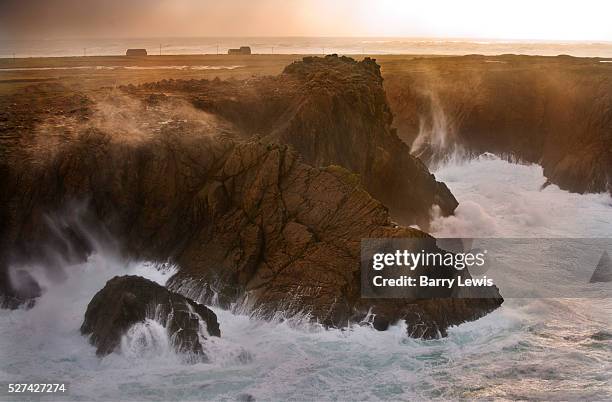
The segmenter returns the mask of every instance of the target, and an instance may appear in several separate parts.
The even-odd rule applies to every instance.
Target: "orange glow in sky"
[[[564,40],[589,40],[612,41],[612,23],[608,20],[612,14],[612,2],[605,0],[564,1],[560,0],[439,0],[416,1],[404,0],[233,0],[214,1],[206,0],[110,0],[103,1],[83,0],[1,0],[0,5],[0,38],[35,37],[127,37],[150,36],[376,36]]]

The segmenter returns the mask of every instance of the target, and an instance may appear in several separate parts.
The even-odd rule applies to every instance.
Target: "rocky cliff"
[[[22,257],[36,255],[38,245],[57,243],[55,232],[45,227],[45,213],[60,209],[67,201],[87,197],[93,219],[109,230],[131,256],[159,261],[174,260],[182,268],[170,283],[172,289],[205,303],[216,301],[226,308],[238,303],[261,318],[273,318],[279,311],[288,316],[307,315],[333,327],[362,320],[371,308],[391,323],[409,316],[422,321],[429,337],[443,331],[450,325],[477,318],[498,306],[502,299],[444,300],[439,303],[414,300],[389,302],[359,299],[360,240],[369,237],[417,237],[426,235],[419,231],[392,225],[386,208],[361,188],[355,176],[341,167],[312,168],[300,161],[298,155],[286,147],[254,143],[237,144],[232,141],[180,136],[165,137],[138,144],[118,144],[103,133],[89,132],[54,157],[51,163],[31,174],[23,174],[19,187],[15,190],[10,225],[12,250],[22,250]],[[83,247],[77,232],[72,248]]]
[[[281,75],[274,77],[254,78],[242,81],[164,81],[131,89],[135,94],[156,91],[184,97],[201,109],[220,116],[236,125],[243,137],[256,136],[266,142],[289,144],[312,166],[339,165],[359,175],[362,183],[368,192],[389,207],[392,216],[396,221],[406,225],[418,224],[424,228],[428,227],[432,205],[438,205],[444,215],[452,214],[458,203],[446,186],[436,180],[421,161],[410,154],[409,149],[400,139],[391,127],[393,116],[387,102],[379,67],[374,60],[367,58],[360,62],[347,57],[330,56],[322,57],[307,57],[286,67]]]
[[[22,122],[11,138],[3,137],[5,178],[2,209],[7,221],[0,234],[3,263],[47,259],[46,250],[56,250],[75,259],[84,258],[93,247],[69,220],[50,228],[48,217],[57,211],[65,211],[75,199],[87,206],[85,220],[114,239],[128,257],[177,262],[180,270],[170,283],[170,288],[203,303],[217,302],[224,307],[238,308],[263,318],[283,316],[304,316],[331,326],[344,326],[376,313],[378,329],[405,318],[409,335],[431,337],[445,333],[447,327],[478,318],[501,305],[502,300],[495,289],[487,298],[424,300],[418,298],[394,300],[361,299],[359,283],[360,239],[374,237],[427,237],[426,233],[393,224],[387,208],[361,187],[362,178],[338,165],[312,167],[294,148],[245,134],[242,120],[196,109],[184,102],[186,95],[164,95],[137,88],[122,92],[103,90],[91,95],[55,92],[37,112],[23,94],[8,110],[17,110]],[[389,153],[388,160],[414,161],[407,153],[395,160],[383,137],[378,152]],[[249,86],[246,82],[220,82],[213,85],[220,87]],[[364,74],[378,69],[367,62],[356,69]],[[303,83],[299,72],[289,72],[284,79]],[[425,174],[429,183],[436,183],[421,164],[415,175]],[[330,63],[357,66],[353,61],[331,59]],[[315,109],[312,105],[308,115],[316,122]],[[365,129],[386,131],[373,124]],[[323,116],[332,117],[320,104]],[[440,274],[453,277],[454,272],[444,271]],[[32,93],[33,98],[40,99],[41,93]]]
[[[395,123],[403,140],[412,146],[412,151],[428,161],[445,156],[459,148],[462,152],[475,153],[490,152],[507,157],[541,164],[549,181],[574,192],[593,192],[612,191],[612,65],[593,59],[580,59],[567,56],[552,57],[506,56],[475,56],[414,59],[397,65],[389,65],[385,72],[385,86],[391,107],[396,115]]]

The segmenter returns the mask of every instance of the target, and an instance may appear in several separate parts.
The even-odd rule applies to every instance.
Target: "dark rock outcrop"
[[[215,302],[225,307],[236,306],[264,318],[303,315],[328,325],[341,327],[362,320],[369,312],[378,316],[377,327],[403,319],[426,330],[408,332],[428,337],[443,334],[447,327],[481,317],[503,303],[498,294],[478,299],[404,300],[361,299],[360,294],[360,243],[363,238],[428,237],[423,231],[394,225],[386,207],[367,193],[362,186],[365,174],[373,187],[377,173],[381,183],[397,183],[410,193],[402,202],[424,212],[436,196],[430,192],[420,201],[421,178],[431,185],[436,181],[408,152],[395,153],[394,145],[403,146],[379,118],[389,118],[377,67],[370,61],[359,63],[346,59],[331,58],[298,64],[281,77],[258,80],[267,91],[250,96],[250,82],[172,82],[173,96],[151,98],[146,86],[130,90],[132,96],[114,92],[104,98],[103,106],[79,96],[61,95],[42,103],[52,122],[63,113],[65,101],[77,103],[62,124],[44,124],[45,131],[20,114],[26,128],[15,143],[3,142],[7,148],[4,210],[7,220],[0,232],[0,252],[15,261],[40,257],[40,245],[59,244],[56,231],[48,229],[46,215],[66,208],[72,200],[86,200],[92,226],[104,227],[130,257],[175,262],[181,269],[169,284],[171,289],[204,304]],[[354,146],[366,152],[363,167],[355,166],[361,177],[341,166],[312,167],[291,146],[272,144],[268,139],[254,140],[244,131],[259,124],[270,136],[280,138],[282,132],[294,131],[315,147],[318,142],[331,152],[305,155],[344,155],[338,150]],[[210,114],[175,103],[184,84],[186,95],[220,101],[203,108],[216,113]],[[334,65],[344,73],[355,73],[353,89],[331,83],[329,92],[323,82]],[[280,116],[270,102],[294,114],[306,113],[301,117]],[[241,87],[245,88],[240,102],[224,97]],[[304,79],[301,67],[309,74],[320,68],[322,76]],[[85,244],[77,234],[67,237],[70,243]],[[337,114],[330,114],[321,99],[334,105]],[[357,162],[358,154],[347,155],[345,165]],[[270,96],[277,91],[290,91],[293,97]],[[288,98],[302,105],[296,109],[286,108]],[[317,90],[307,98],[309,81]],[[279,126],[284,122],[293,122],[293,128]],[[404,193],[393,186],[384,191]],[[121,106],[109,107],[108,98]],[[365,96],[361,102],[347,96]],[[310,120],[320,122],[315,126],[307,126]],[[327,136],[308,138],[318,132]],[[349,104],[357,104],[353,114]],[[349,132],[350,143],[342,133]],[[200,90],[210,85],[211,91]]]
[[[215,300],[225,307],[238,302],[263,318],[273,318],[280,310],[289,316],[304,313],[328,325],[343,326],[352,321],[359,322],[369,309],[382,314],[392,323],[412,312],[438,333],[449,327],[481,316],[501,305],[501,298],[440,301],[441,308],[434,302],[415,300],[380,301],[360,298],[359,278],[360,240],[369,237],[421,237],[427,235],[417,230],[394,226],[385,207],[366,193],[355,176],[341,167],[313,168],[301,162],[298,155],[286,147],[254,143],[237,144],[233,141],[168,133],[137,144],[114,142],[111,135],[86,130],[77,140],[72,141],[47,164],[29,171],[22,169],[20,185],[15,189],[9,233],[16,236],[8,241],[27,255],[36,255],[30,245],[45,244],[54,234],[45,231],[44,212],[58,210],[69,200],[89,196],[90,211],[119,241],[131,256],[160,261],[175,260],[182,269],[171,281],[171,288],[204,304]]]
[[[152,90],[185,97],[196,106],[208,112],[218,115],[235,124],[243,137],[258,136],[262,141],[289,144],[310,164],[316,167],[339,165],[358,175],[366,190],[388,207],[394,220],[405,225],[419,224],[423,229],[428,227],[432,205],[438,205],[443,215],[452,214],[458,203],[445,184],[437,181],[420,160],[410,155],[409,148],[400,140],[392,126],[393,116],[387,102],[379,65],[369,57],[359,63],[351,58],[332,55],[324,57],[307,57],[286,67],[283,73],[276,77],[255,78],[243,81],[163,81],[131,89],[135,93],[146,93]]]
[[[400,138],[413,146],[412,151],[427,161],[445,156],[459,147],[463,151],[476,154],[489,152],[502,156],[542,165],[546,177],[561,188],[580,193],[612,191],[612,78],[612,65],[595,59],[575,58],[567,56],[543,57],[504,55],[431,58],[418,58],[393,65],[385,66],[385,87]],[[424,136],[414,143],[420,133]]]
[[[110,354],[120,346],[121,339],[134,324],[144,322],[146,318],[156,320],[167,329],[169,338],[177,352],[188,354],[199,360],[207,360],[200,339],[200,322],[205,323],[208,335],[217,337],[221,335],[216,315],[208,308],[170,290],[156,283],[138,276],[123,276],[113,278],[93,297],[88,306],[81,329],[81,334],[90,335],[90,341],[97,348],[96,353],[100,356]]]

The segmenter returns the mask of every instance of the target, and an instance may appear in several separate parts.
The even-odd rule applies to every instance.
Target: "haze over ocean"
[[[557,55],[564,54],[583,57],[612,57],[612,42],[594,41],[590,42],[578,41],[553,42],[547,41],[514,41],[510,40],[418,38],[364,37],[179,37],[170,38],[146,37],[145,38],[107,39],[52,39],[42,40],[34,39],[0,40],[0,58],[31,57],[98,56],[124,55],[127,48],[146,48],[150,55],[159,55],[161,46],[161,55],[198,54],[226,54],[228,49],[245,45],[250,47],[255,54],[329,54],[333,53],[350,55],[369,54],[413,54],[450,55],[483,54],[487,55],[500,54]]]

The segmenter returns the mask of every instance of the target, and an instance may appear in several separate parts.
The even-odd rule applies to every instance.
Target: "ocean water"
[[[607,238],[612,236],[612,199],[608,193],[592,194],[581,194],[564,191],[554,184],[541,188],[546,181],[542,167],[536,164],[522,164],[512,163],[488,153],[470,161],[460,158],[452,158],[434,172],[437,178],[447,184],[460,203],[454,215],[450,217],[436,217],[432,223],[432,234],[441,237],[488,237],[513,238],[536,237],[544,238],[561,237],[586,238]]]
[[[127,48],[145,48],[150,55],[207,54],[227,54],[227,49],[250,45],[253,53],[260,54],[405,54],[449,54],[454,55],[477,54],[506,54],[555,55],[564,54],[587,57],[612,57],[612,42],[565,42],[485,40],[426,38],[381,38],[371,37],[367,38],[301,37],[180,37],[174,38],[55,39],[41,40],[0,40],[0,58],[58,56],[95,56],[124,55]]]
[[[121,274],[140,274],[164,284],[174,267],[160,268],[145,262],[124,261],[108,248],[102,248],[85,263],[66,267],[67,279],[60,283],[44,282],[46,292],[32,310],[0,311],[0,383],[12,381],[68,381],[70,390],[61,400],[272,400],[363,400],[484,399],[608,400],[612,399],[612,304],[610,299],[508,299],[501,308],[479,320],[450,329],[448,338],[426,341],[406,338],[402,322],[383,333],[358,324],[346,330],[325,330],[316,325],[297,321],[265,322],[212,306],[220,319],[222,338],[209,340],[206,347],[212,362],[187,365],[169,348],[164,329],[152,321],[133,328],[123,341],[121,351],[100,359],[79,330],[87,303],[111,276]],[[612,199],[607,194],[575,195],[550,186],[540,191],[544,178],[538,165],[517,165],[489,155],[473,160],[454,163],[438,168],[437,177],[446,181],[461,203],[455,218],[435,218],[433,234],[508,237],[609,237],[612,232]]]

